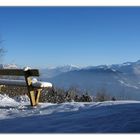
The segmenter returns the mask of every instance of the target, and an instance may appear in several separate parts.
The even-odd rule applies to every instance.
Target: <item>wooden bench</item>
[[[31,106],[36,106],[38,104],[40,95],[42,88],[51,88],[52,86],[52,84],[51,83],[38,81],[37,79],[31,77],[38,77],[39,75],[39,70],[37,69],[31,69],[28,67],[27,67],[23,69],[0,69],[0,75],[5,76],[24,76],[25,78],[25,80],[18,80],[4,79],[0,79],[0,85],[17,86],[27,87],[28,93],[30,100]]]

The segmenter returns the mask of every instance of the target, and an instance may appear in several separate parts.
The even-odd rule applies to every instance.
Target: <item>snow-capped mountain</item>
[[[52,68],[40,69],[40,76],[43,78],[50,78],[61,74],[67,72],[75,70],[79,70],[80,68],[80,67],[73,65],[63,65],[65,66],[60,66]]]
[[[19,67],[15,64],[0,64],[0,69],[17,69]]]
[[[135,62],[126,62],[122,64],[118,64],[106,65],[93,66],[81,67],[73,65],[67,65],[61,66],[50,68],[40,69],[41,77],[44,78],[52,78],[61,74],[72,71],[89,70],[104,71],[108,70],[116,72],[114,71],[116,71],[124,73],[133,74],[139,76],[140,74],[140,60],[139,60]]]
[[[66,71],[62,71],[63,69],[61,71],[61,67],[55,69],[56,71],[58,70],[59,71],[55,76],[54,72],[50,77],[42,77],[43,80],[46,80],[52,82],[55,86],[67,89],[68,88],[72,87],[76,87],[83,90],[83,91],[87,91],[91,94],[94,95],[98,92],[103,91],[112,96],[116,96],[121,99],[133,99],[140,100],[140,60],[136,61],[138,62],[128,62],[121,64],[105,65],[93,66],[82,68],[76,68],[70,69]]]

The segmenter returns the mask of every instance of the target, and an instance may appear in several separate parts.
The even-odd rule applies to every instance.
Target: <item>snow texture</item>
[[[16,85],[21,86],[26,86],[26,84],[25,80],[14,80],[4,79],[0,79],[0,85],[5,85],[18,86]],[[43,88],[48,87],[48,88],[53,86],[52,85],[52,84],[48,82],[45,82],[37,81],[37,79],[33,78],[32,85],[34,87],[41,87],[41,88],[45,87]]]
[[[16,98],[12,99],[5,95],[0,95],[0,133],[140,133],[140,101],[110,101],[93,103],[76,103],[76,102],[57,104],[45,103],[41,103],[36,107],[29,107],[29,97],[25,96],[20,97],[20,100]]]
[[[26,71],[31,70],[31,68],[27,66],[28,67],[24,67],[23,70]]]

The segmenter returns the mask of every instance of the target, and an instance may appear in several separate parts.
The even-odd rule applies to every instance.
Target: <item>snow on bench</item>
[[[4,79],[0,79],[0,85],[16,86],[19,86],[26,87],[27,85],[25,80],[16,80]],[[48,82],[45,82],[37,81],[37,79],[35,80],[33,79],[31,86],[34,88],[51,88],[52,86],[52,84]]]

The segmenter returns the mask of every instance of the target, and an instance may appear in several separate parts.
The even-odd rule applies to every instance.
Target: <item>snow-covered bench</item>
[[[38,104],[40,95],[42,88],[51,88],[52,86],[52,84],[51,83],[38,81],[37,79],[31,77],[39,76],[39,70],[37,69],[32,69],[28,67],[27,67],[23,69],[0,69],[0,75],[11,76],[24,76],[25,78],[25,80],[18,80],[4,79],[0,79],[0,85],[17,86],[27,87],[28,91],[29,99],[30,97],[31,106],[34,106]]]

